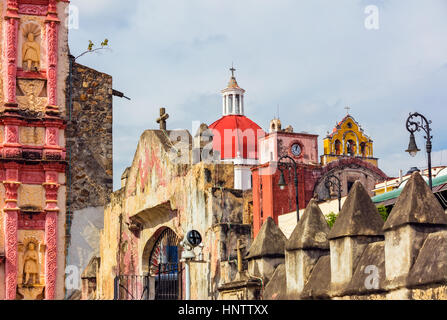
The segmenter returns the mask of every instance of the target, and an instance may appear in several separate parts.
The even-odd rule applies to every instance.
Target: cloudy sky
[[[246,115],[266,129],[280,105],[280,116],[284,126],[291,124],[296,130],[320,134],[320,154],[322,150],[322,139],[346,113],[345,106],[351,106],[351,113],[375,142],[375,156],[380,158],[380,167],[391,176],[397,176],[400,168],[405,171],[413,166],[426,167],[426,157],[424,153],[413,159],[404,152],[408,144],[409,135],[404,126],[409,112],[418,111],[433,120],[434,165],[447,164],[447,1],[443,0],[299,0],[131,0],[71,0],[79,11],[79,28],[70,30],[70,46],[73,56],[83,52],[90,40],[98,44],[105,38],[109,39],[112,51],[81,57],[78,62],[114,76],[114,89],[124,92],[132,101],[114,98],[114,172],[115,188],[119,188],[121,172],[131,164],[140,135],[146,129],[157,128],[155,121],[160,107],[166,106],[170,115],[168,129],[191,128],[191,121],[211,123],[221,117],[221,90],[226,86],[230,75],[229,68],[234,61],[238,83],[246,90]],[[365,7],[375,5],[379,10],[379,29],[367,29]],[[424,149],[423,134],[416,136],[420,148]]]

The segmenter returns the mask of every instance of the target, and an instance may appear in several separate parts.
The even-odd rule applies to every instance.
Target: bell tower
[[[230,69],[232,75],[226,89],[222,90],[223,102],[223,116],[232,115],[244,115],[244,96],[245,90],[239,87],[235,77],[235,73],[236,69],[232,66]]]

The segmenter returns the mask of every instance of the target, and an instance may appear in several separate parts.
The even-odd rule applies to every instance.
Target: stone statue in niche
[[[40,33],[37,26],[31,24],[27,26],[24,30],[24,34],[25,38],[22,48],[22,60],[23,64],[22,66],[24,70],[29,71],[38,71],[40,67],[40,45],[37,40],[37,38]]]
[[[39,259],[35,244],[32,242],[30,242],[27,247],[27,249],[24,255],[23,278],[23,284],[27,286],[39,285]]]

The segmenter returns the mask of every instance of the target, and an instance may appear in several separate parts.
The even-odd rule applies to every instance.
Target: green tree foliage
[[[335,223],[337,218],[338,218],[338,214],[336,214],[333,212],[332,212],[326,216],[326,219],[330,229],[331,228],[333,227]]]
[[[388,209],[384,206],[382,205],[378,207],[377,208],[383,220],[386,222],[389,216],[389,214]]]

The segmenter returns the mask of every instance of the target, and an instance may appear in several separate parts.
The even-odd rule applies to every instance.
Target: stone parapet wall
[[[329,231],[323,215],[316,202],[312,201],[286,244],[285,250],[286,254],[285,272],[281,269],[276,270],[264,293],[264,299],[323,299],[346,300],[372,300],[447,299],[447,216],[434,195],[420,175],[416,172],[408,182],[385,224],[360,181],[355,183],[333,228]],[[270,272],[260,276],[266,279],[271,276]],[[282,282],[283,286],[275,285]]]

